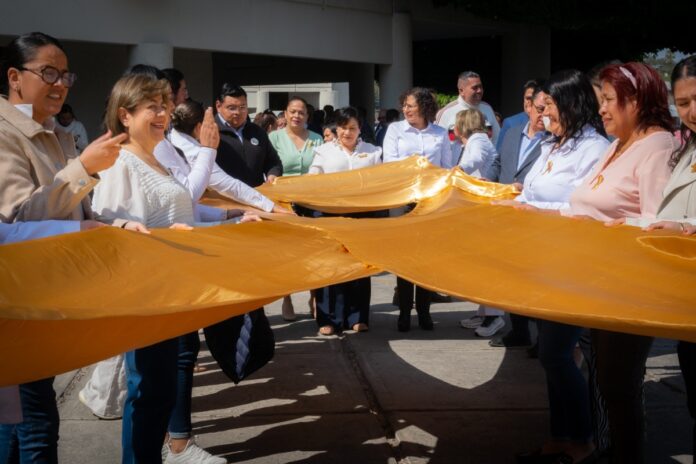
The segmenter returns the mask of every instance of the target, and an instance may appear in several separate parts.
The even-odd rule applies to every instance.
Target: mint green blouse
[[[323,144],[323,138],[318,134],[308,130],[308,137],[302,149],[298,150],[288,135],[285,128],[270,132],[269,137],[271,143],[277,152],[283,164],[283,176],[294,176],[306,174],[313,161],[314,149]]]

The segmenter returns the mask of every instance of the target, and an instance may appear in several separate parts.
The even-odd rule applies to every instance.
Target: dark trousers
[[[529,327],[529,323],[534,320],[526,316],[519,315],[512,313],[509,314],[512,328],[509,336],[513,336],[521,340],[525,340],[531,342],[531,337]]]
[[[414,286],[415,288],[415,295],[416,309],[418,314],[429,315],[432,296],[432,292],[431,291],[416,285],[400,277],[397,277],[397,286],[399,297],[399,308],[401,313],[410,313],[413,306],[414,298]]]
[[[317,323],[319,327],[330,325],[340,332],[344,327],[349,329],[357,323],[369,324],[369,314],[371,294],[371,281],[369,276],[351,281],[329,286],[316,290]]]
[[[686,387],[687,401],[689,412],[692,418],[696,421],[696,344],[694,343],[680,341],[678,345],[678,355],[680,367],[683,375]],[[692,445],[694,458],[696,456],[696,423],[692,431]]]
[[[592,340],[597,358],[597,380],[606,404],[609,421],[613,464],[645,464],[645,438],[646,432],[644,402],[644,385],[645,365],[654,338],[600,330],[592,330]]]
[[[179,337],[128,352],[125,356],[128,392],[124,408],[122,427],[122,464],[148,464],[161,462],[161,452],[172,410],[176,404],[177,388],[177,360],[179,349]]]
[[[610,448],[609,424],[605,402],[598,385],[597,377],[596,354],[592,345],[591,330],[585,328],[579,339],[578,344],[582,352],[587,367],[589,391],[593,425],[593,434],[597,451],[602,453],[606,451]]]
[[[53,386],[54,377],[19,385],[21,405],[23,420],[20,424],[0,425],[0,463],[5,464],[54,464],[58,462],[57,449],[59,426],[59,418]]]
[[[191,417],[191,411],[193,380],[193,372],[200,348],[200,339],[197,331],[178,337],[177,380],[177,385],[176,402],[171,415],[168,428],[169,434],[171,438],[190,438],[192,430]]]
[[[557,440],[570,440],[577,443],[588,443],[592,437],[592,423],[588,385],[582,373],[575,363],[574,356],[574,349],[584,329],[579,327],[543,320],[537,320],[538,327],[539,359],[546,373],[548,392],[551,432],[552,437]]]

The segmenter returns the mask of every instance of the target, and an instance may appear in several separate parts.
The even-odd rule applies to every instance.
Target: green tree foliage
[[[436,100],[439,108],[442,108],[449,103],[457,99],[457,95],[455,94],[444,94],[438,93],[434,96],[436,96]]]

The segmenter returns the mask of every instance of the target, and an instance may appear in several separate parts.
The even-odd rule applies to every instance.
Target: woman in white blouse
[[[487,134],[486,121],[485,117],[478,109],[469,109],[459,112],[456,116],[454,130],[455,134],[462,142],[463,148],[457,163],[462,170],[468,174],[478,177],[485,178],[490,178],[491,176],[489,172],[498,154]]]
[[[114,134],[127,133],[129,138],[122,146],[119,158],[114,166],[105,172],[95,191],[93,208],[105,215],[118,215],[142,222],[149,227],[167,227],[194,223],[194,203],[188,190],[180,183],[158,162],[153,153],[155,146],[162,141],[169,122],[168,111],[169,86],[167,82],[148,75],[129,75],[120,79],[113,88],[106,110],[106,124]],[[125,370],[128,378],[127,393],[123,414],[123,462],[159,462],[162,458],[162,447],[171,417],[186,418],[190,421],[190,404],[181,404],[182,397],[190,398],[192,385],[192,372],[197,352],[180,353],[180,336],[126,353],[125,358]],[[192,438],[173,436],[166,450],[171,457],[182,455],[207,455],[213,463],[227,461],[215,458],[196,446]],[[243,218],[242,222],[258,218]]]
[[[545,84],[544,126],[553,135],[542,143],[542,152],[525,179],[523,191],[516,201],[504,202],[524,209],[535,209],[539,208],[556,210],[567,207],[571,192],[582,182],[605,151],[609,143],[603,135],[604,129],[597,110],[596,98],[589,79],[578,70],[556,72]],[[592,454],[595,448],[590,399],[588,383],[574,361],[574,351],[583,332],[584,328],[538,319],[538,335],[539,357],[547,378],[551,431],[551,439],[540,449],[533,452],[518,455],[518,462],[525,463],[548,462],[577,462]]]
[[[545,99],[544,120],[545,128],[554,136],[549,140],[542,142],[542,152],[525,179],[522,194],[515,200],[536,208],[558,210],[568,208],[570,195],[589,173],[610,144],[604,136],[604,130],[598,113],[583,114],[584,108],[576,106],[586,102],[575,101],[591,97],[579,95],[572,98],[565,94],[557,99],[548,94]],[[578,74],[565,75],[565,79],[581,80]],[[593,93],[591,104],[596,105],[596,98]],[[579,85],[575,82],[567,85]],[[558,80],[562,76],[557,74]]]
[[[327,174],[359,169],[380,164],[382,149],[359,139],[360,127],[357,110],[351,107],[336,110],[335,118],[337,138],[314,149],[314,156],[308,174]],[[332,285],[316,290],[316,319],[321,335],[330,335],[348,328],[358,332],[368,330],[371,287],[370,278],[366,277],[348,282]],[[343,217],[362,218],[374,217],[374,213],[353,213]]]
[[[383,146],[383,158],[384,162],[398,161],[413,155],[425,156],[432,165],[449,169],[454,165],[450,143],[447,130],[432,123],[437,113],[437,103],[428,89],[416,87],[409,90],[400,96],[404,120],[390,124],[385,135]]]
[[[383,143],[383,162],[399,161],[413,155],[425,156],[432,165],[449,169],[454,165],[450,143],[447,130],[439,126],[433,124],[438,109],[436,101],[428,89],[416,87],[405,92],[400,98],[400,102],[405,119],[389,125]],[[432,292],[397,276],[397,290],[400,313],[397,325],[399,331],[405,332],[410,330],[410,316],[414,298],[414,287],[417,314],[420,328],[424,330],[432,330],[434,326],[430,314],[430,304],[432,300]]]
[[[214,160],[218,143],[212,143],[207,139],[203,121],[213,118],[212,109],[205,110],[199,102],[189,100],[178,105],[172,114],[172,129],[169,135],[171,142],[183,155],[183,161],[192,167],[197,165],[200,158],[211,154]],[[239,180],[228,175],[214,162],[209,180],[202,190],[204,191],[206,187],[236,201],[259,209],[268,212],[293,214],[284,208],[277,206],[268,198],[256,190]],[[218,126],[213,126],[216,132]]]

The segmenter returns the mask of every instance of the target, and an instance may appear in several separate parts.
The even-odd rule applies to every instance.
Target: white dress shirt
[[[609,144],[608,140],[590,126],[585,126],[577,138],[567,141],[557,149],[552,150],[553,144],[549,142],[543,142],[540,155],[525,178],[522,194],[518,196],[517,200],[542,209],[559,209],[568,208],[570,195],[582,182],[605,152]]]
[[[448,130],[454,126],[456,119],[456,115],[460,112],[467,109],[478,109],[484,116],[487,122],[491,125],[493,134],[492,139],[494,146],[497,142],[500,130],[493,108],[487,102],[482,102],[476,106],[468,104],[460,95],[456,100],[443,107],[438,114],[435,124]]]
[[[384,163],[402,160],[414,154],[425,156],[432,165],[450,169],[453,165],[451,146],[447,131],[441,127],[430,123],[425,129],[421,130],[410,125],[405,119],[389,125],[383,143],[383,159]]]
[[[179,155],[170,140],[165,138],[155,147],[154,154],[157,161],[165,167],[177,181],[187,189],[194,204],[194,216],[195,222],[203,222],[224,221],[226,217],[226,210],[199,204],[198,201],[202,196],[208,184],[216,154],[215,150],[205,152],[203,157],[199,157],[196,163],[190,166],[186,160]]]
[[[326,143],[314,149],[314,158],[308,172],[310,174],[325,174],[353,170],[375,165],[381,164],[382,149],[369,143],[359,140],[354,150],[350,153],[336,141]]]
[[[468,138],[460,159],[458,164],[461,169],[468,174],[479,177],[487,178],[491,178],[490,170],[498,154],[494,146],[486,134],[482,133],[474,133]]]
[[[249,205],[267,212],[272,211],[275,205],[273,201],[240,180],[230,176],[215,163],[216,150],[201,146],[199,142],[189,135],[179,132],[173,129],[170,133],[170,137],[172,144],[181,150],[184,154],[189,166],[198,166],[201,156],[205,157],[203,162],[207,162],[207,156],[212,153],[212,168],[210,174],[208,183],[206,187],[210,188],[223,195],[241,203]],[[181,165],[181,172],[186,172]],[[177,158],[181,158],[177,152]]]

